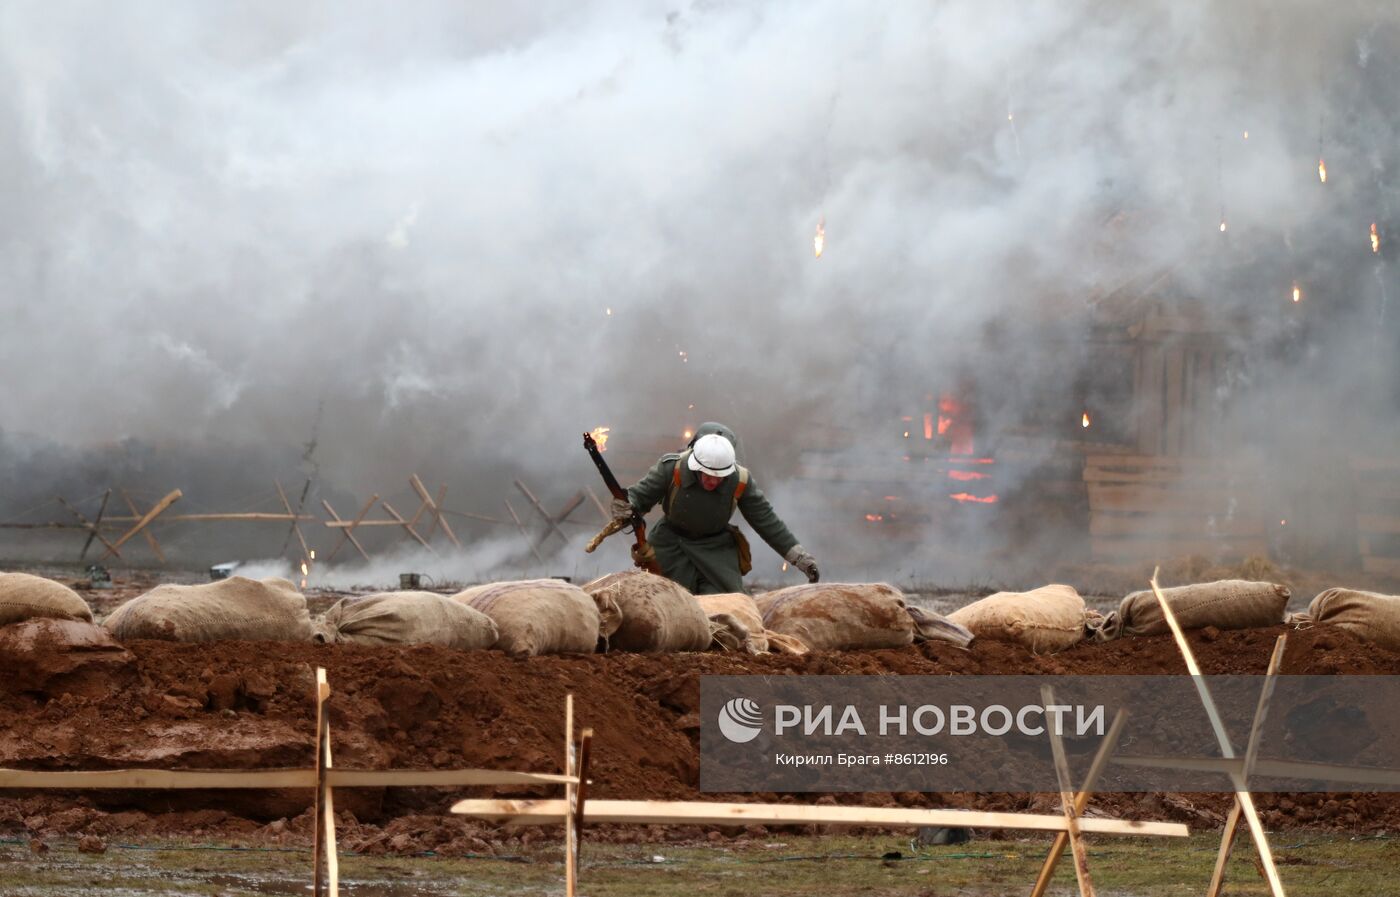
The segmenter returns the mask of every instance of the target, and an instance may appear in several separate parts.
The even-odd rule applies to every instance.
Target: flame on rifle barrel
[[[590,434],[596,443],[600,452],[606,451],[606,446],[611,428],[603,425],[592,430]]]
[[[1324,159],[1320,157],[1318,165],[1318,175],[1321,183],[1325,184],[1327,180],[1327,171],[1325,161]]]
[[[1082,428],[1088,429],[1091,425],[1091,419],[1089,414],[1087,410],[1083,412],[1081,422]]]
[[[1302,296],[1302,291],[1300,286],[1297,281],[1294,281],[1292,285],[1292,300],[1295,304],[1301,302]]]
[[[1374,253],[1379,253],[1380,245],[1380,239],[1377,228],[1377,225],[1374,221],[1370,226],[1370,239],[1372,251]]]

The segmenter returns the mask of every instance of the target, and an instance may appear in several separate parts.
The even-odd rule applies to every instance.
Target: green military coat
[[[681,454],[665,454],[640,482],[628,489],[629,502],[643,515],[660,502],[665,516],[649,531],[649,540],[665,575],[696,594],[712,594],[744,591],[737,546],[729,524],[735,505],[734,496],[741,477],[738,469],[712,492],[704,490],[697,473],[688,469]],[[798,542],[751,478],[736,505],[752,529],[777,553],[784,556]],[[673,502],[669,497],[678,463],[682,473]]]

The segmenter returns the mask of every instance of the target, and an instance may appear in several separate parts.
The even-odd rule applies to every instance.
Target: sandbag
[[[1062,651],[1080,642],[1085,637],[1086,609],[1083,599],[1073,587],[1066,585],[1048,585],[1026,592],[999,592],[985,597],[949,614],[947,618],[968,628],[977,638],[1020,644],[1039,654]]]
[[[234,576],[216,582],[198,585],[161,585],[121,605],[102,624],[117,640],[154,639],[182,642],[204,642],[228,640],[308,641],[313,632],[305,597],[287,579],[273,578],[258,580]]]
[[[732,618],[745,629],[747,634],[742,640],[740,647],[748,653],[759,654],[768,652],[769,646],[761,614],[756,603],[752,597],[743,593],[727,593],[696,596],[697,601],[705,614],[714,622],[722,615]]]
[[[709,620],[694,596],[682,586],[664,577],[638,570],[612,575],[596,580],[590,594],[597,600],[612,600],[621,611],[621,624],[610,638],[609,649],[645,653],[704,651],[712,641],[712,628]]]
[[[563,653],[593,653],[601,636],[602,618],[592,598],[580,587],[556,578],[489,583],[467,589],[451,597],[455,600],[464,603],[488,616],[497,625],[498,635],[495,647],[517,656]]]
[[[914,639],[914,624],[906,609],[904,597],[899,590],[885,583],[861,584],[814,583],[795,586],[768,593],[757,602],[762,611],[765,628],[781,634],[794,636],[813,651],[866,649],[898,647],[911,644]]]
[[[496,625],[488,616],[466,604],[436,593],[423,591],[396,591],[344,598],[331,607],[316,623],[317,631],[312,640],[319,642],[383,645],[388,644],[433,644],[461,650],[488,649],[495,644],[499,633]]]
[[[76,620],[92,623],[94,617],[88,605],[75,591],[60,583],[45,578],[23,573],[0,573],[0,626],[38,618]]]
[[[1297,622],[1331,623],[1385,647],[1400,650],[1400,597],[1376,593],[1338,588],[1333,588],[1318,594],[1310,603],[1306,618]]]
[[[1170,588],[1161,591],[1182,629],[1196,629],[1212,626],[1222,631],[1274,626],[1283,622],[1285,608],[1292,594],[1287,587],[1275,583],[1238,580],[1221,581]],[[1151,589],[1132,593],[1123,599],[1117,611],[1109,613],[1095,637],[1102,642],[1125,636],[1150,636],[1167,634],[1169,629],[1156,598]]]

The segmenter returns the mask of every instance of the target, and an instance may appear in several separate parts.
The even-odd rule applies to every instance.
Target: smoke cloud
[[[872,527],[835,528],[800,472],[804,447],[840,433],[852,466],[900,452],[900,420],[949,390],[976,394],[980,452],[1035,426],[1064,441],[1102,384],[1093,336],[1112,306],[1185,296],[1238,320],[1239,374],[1225,386],[1233,454],[1276,462],[1280,478],[1316,463],[1315,446],[1366,453],[1393,443],[1400,400],[1395,292],[1400,13],[1390,3],[885,3],[872,7],[817,0],[744,4],[702,0],[661,4],[536,2],[525,9],[445,3],[160,4],[8,3],[0,14],[0,358],[0,519],[61,494],[85,499],[121,483],[153,500],[178,485],[195,506],[237,510],[280,478],[295,493],[306,478],[346,516],[373,491],[413,508],[408,474],[449,485],[450,506],[499,515],[518,475],[556,506],[594,476],[577,435],[600,424],[653,439],[716,418],[739,430],[747,463],[802,539],[837,573],[998,575],[1005,545],[977,542],[958,568],[932,550],[891,566]],[[275,551],[283,534],[188,540],[188,558]],[[500,569],[541,566],[495,550],[510,528],[462,529]],[[595,563],[622,566],[624,548],[609,545]],[[812,232],[825,219],[826,251],[814,259]],[[1007,497],[1022,485],[1008,469],[997,487]]]

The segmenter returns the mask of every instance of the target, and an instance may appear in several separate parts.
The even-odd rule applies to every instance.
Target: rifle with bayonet
[[[585,547],[585,551],[591,554],[609,536],[620,531],[630,531],[636,536],[632,552],[634,564],[641,569],[658,574],[662,572],[653,552],[646,539],[646,524],[643,516],[634,509],[630,521],[612,519]],[[613,498],[628,502],[628,493],[617,481],[591,433],[583,433],[584,444]]]

